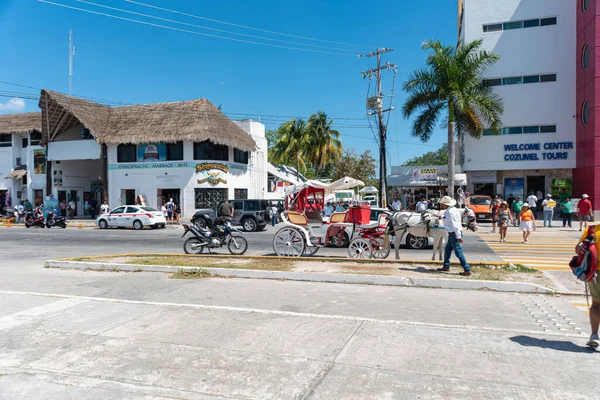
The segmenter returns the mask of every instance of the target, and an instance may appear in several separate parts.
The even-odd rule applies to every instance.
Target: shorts
[[[579,221],[590,222],[591,220],[591,216],[589,215],[579,215]]]
[[[168,211],[167,213],[167,217],[170,218],[172,218],[173,214],[173,213],[172,211]]]
[[[600,279],[597,279],[596,282],[592,281],[588,282],[591,297],[598,302],[600,302]]]
[[[533,225],[532,221],[521,221],[520,226],[520,230],[523,231],[532,231],[533,229]]]

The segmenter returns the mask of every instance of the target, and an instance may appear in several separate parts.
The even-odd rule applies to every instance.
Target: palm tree
[[[328,120],[326,112],[320,111],[310,116],[308,122],[307,127],[309,136],[311,141],[309,153],[313,166],[318,173],[322,172],[328,164],[334,162],[340,158],[343,151],[341,139],[339,131],[332,129],[333,120]]]
[[[499,56],[481,49],[482,40],[477,40],[457,47],[441,45],[439,41],[425,41],[421,49],[429,52],[425,68],[414,71],[402,88],[409,95],[403,107],[403,113],[405,118],[418,114],[412,125],[412,135],[419,138],[424,142],[430,139],[435,127],[441,120],[448,130],[448,186],[450,195],[454,195],[455,151],[455,126],[457,122],[462,135],[466,134],[479,138],[485,129],[490,129],[496,134],[500,134],[503,109],[502,101],[481,78],[481,74],[499,60]]]
[[[300,119],[293,118],[279,127],[278,132],[279,137],[272,149],[273,159],[281,164],[287,159],[291,159],[290,155],[294,155],[296,160],[297,180],[299,177],[299,172],[300,168],[306,171],[306,163],[307,153],[310,145],[307,127],[304,121]]]

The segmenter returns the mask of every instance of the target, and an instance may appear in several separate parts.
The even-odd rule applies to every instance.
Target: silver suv
[[[265,217],[267,214],[270,207],[270,204],[268,200],[228,200],[234,209],[233,224],[236,225],[241,225],[244,231],[251,232],[265,229],[267,222]]]

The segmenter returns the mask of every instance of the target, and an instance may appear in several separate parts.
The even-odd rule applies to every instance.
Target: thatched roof
[[[28,134],[36,131],[41,132],[41,114],[38,112],[34,112],[30,113],[0,115],[0,133],[5,134]]]
[[[43,90],[41,95],[39,104],[42,109],[42,138],[44,143],[53,140],[56,135],[81,123],[89,129],[99,143],[111,144],[130,143],[136,144],[153,142],[202,141],[209,140],[215,143],[229,146],[245,151],[253,151],[256,147],[254,140],[242,129],[218,110],[209,100],[203,99],[189,101],[140,105],[111,107],[55,92]]]

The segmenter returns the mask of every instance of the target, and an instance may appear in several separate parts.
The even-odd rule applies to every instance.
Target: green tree
[[[308,151],[310,148],[310,140],[307,127],[304,120],[294,118],[280,126],[277,133],[278,137],[272,148],[272,161],[279,164],[295,165],[298,172],[301,170],[306,171],[307,167],[307,159],[309,155]]]
[[[444,143],[438,150],[434,151],[428,152],[420,156],[415,157],[408,160],[402,165],[406,166],[417,166],[440,165],[444,165],[448,163],[448,144]]]
[[[362,154],[358,154],[354,149],[346,150],[333,166],[333,170],[331,176],[332,180],[336,180],[348,176],[361,180],[367,185],[376,185],[377,181],[376,168],[376,164],[375,160],[372,156],[370,150],[366,150]]]
[[[332,128],[333,120],[328,120],[326,112],[320,111],[311,116],[308,120],[307,128],[311,143],[307,153],[312,161],[311,164],[315,168],[317,175],[322,173],[326,170],[328,166],[336,162],[341,156],[343,151],[340,133]]]
[[[421,46],[428,54],[425,68],[414,71],[402,88],[409,94],[403,108],[405,118],[418,114],[412,125],[412,135],[419,138],[424,142],[430,139],[436,124],[443,120],[448,132],[448,186],[453,194],[454,186],[455,160],[455,126],[457,122],[461,135],[468,134],[474,137],[480,137],[485,129],[489,128],[496,134],[500,133],[503,108],[501,100],[481,78],[481,74],[499,60],[499,56],[481,49],[482,40],[478,40],[455,47],[451,46],[444,46],[438,41],[428,40]]]

